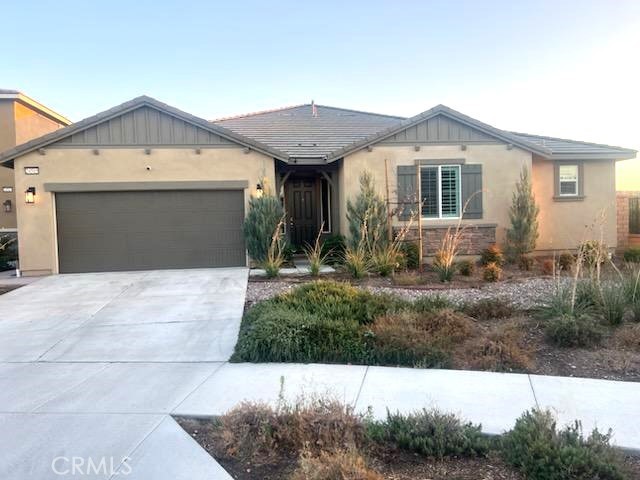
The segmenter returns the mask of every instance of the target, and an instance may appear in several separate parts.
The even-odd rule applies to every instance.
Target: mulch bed
[[[525,480],[524,476],[509,466],[500,458],[493,453],[486,458],[453,458],[442,460],[429,459],[417,454],[391,449],[384,449],[377,447],[370,450],[367,457],[368,465],[389,480]],[[220,446],[216,445],[212,434],[215,427],[210,420],[204,420],[188,418],[176,418],[181,427],[199,443],[211,456],[215,458],[235,480],[282,480],[288,478],[296,467],[297,457],[282,457],[275,462],[268,465],[257,465],[219,456]],[[626,456],[625,464],[629,471],[629,479],[640,478],[640,457]]]

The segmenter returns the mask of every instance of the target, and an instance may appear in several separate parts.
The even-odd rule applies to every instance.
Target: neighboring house
[[[540,252],[575,248],[604,209],[604,238],[610,247],[616,246],[615,195],[615,160],[635,157],[635,151],[616,147],[508,132],[484,124],[441,105],[409,119],[316,105],[305,105],[208,122],[147,97],[141,97],[0,154],[0,162],[15,169],[17,192],[28,192],[17,205],[21,267],[24,274],[247,265],[247,260],[241,226],[251,196],[265,190],[281,196],[287,209],[287,235],[298,245],[313,239],[323,224],[326,234],[347,232],[346,205],[359,191],[359,176],[365,171],[371,172],[382,195],[388,187],[393,205],[421,198],[427,254],[431,254],[440,235],[461,216],[468,225],[463,253],[473,254],[492,242],[503,242],[513,190],[523,167],[531,170],[536,198],[540,206]]]
[[[0,89],[0,152],[70,124],[69,120],[36,101],[17,91],[13,90]],[[9,168],[0,168],[0,231],[16,231],[16,199],[13,170]]]

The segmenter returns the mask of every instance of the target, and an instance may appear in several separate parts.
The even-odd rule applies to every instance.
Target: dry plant
[[[268,278],[277,277],[284,261],[282,238],[282,229],[285,221],[283,216],[278,223],[272,235],[266,258],[262,265]]]
[[[393,239],[384,246],[374,252],[370,252],[375,267],[380,275],[385,276],[393,274],[400,265],[401,253],[402,246],[407,234],[412,226],[413,222],[411,218],[398,232]]]
[[[367,242],[367,219],[364,218],[363,223],[363,227],[360,231],[360,238],[356,246],[351,245],[347,245],[344,252],[344,266],[354,279],[361,279],[369,272],[371,265],[371,259]]]
[[[384,477],[369,468],[361,454],[355,449],[347,449],[331,452],[321,451],[318,457],[307,451],[304,451],[301,456],[297,468],[291,476],[291,480],[384,480]]]
[[[315,277],[319,275],[321,266],[332,253],[334,251],[331,249],[323,253],[323,249],[320,240],[324,226],[324,221],[322,223],[313,245],[305,245],[304,250],[305,254],[309,262],[309,266],[310,274]]]

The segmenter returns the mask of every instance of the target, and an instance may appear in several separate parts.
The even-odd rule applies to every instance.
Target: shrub
[[[346,283],[330,281],[316,281],[304,284],[276,298],[276,301],[301,312],[305,312],[334,320],[352,320],[360,324],[371,323],[375,317],[390,312],[406,308],[409,303],[389,294],[373,294],[367,291],[356,288]]]
[[[440,311],[423,314],[407,311],[396,314],[381,316],[371,325],[370,336],[373,345],[372,358],[377,363],[426,367],[447,367],[450,363],[450,346],[466,338],[472,333],[473,323],[465,316],[450,310],[440,310]]]
[[[326,260],[328,254],[323,254],[323,252],[320,241],[320,236],[321,238],[323,228],[321,226],[315,240],[313,245],[309,245],[305,246],[304,250],[309,264],[309,272],[312,276],[317,277],[320,273],[320,269]]]
[[[322,255],[326,258],[328,263],[333,264],[340,264],[344,261],[345,245],[345,237],[339,234],[333,234],[326,237],[322,243]]]
[[[519,469],[530,480],[624,480],[621,464],[617,454],[609,444],[611,433],[601,434],[595,429],[588,438],[584,438],[581,426],[578,422],[559,431],[556,428],[556,423],[550,411],[533,410],[523,414],[516,422],[514,429],[507,433],[501,441],[503,454],[508,463]]]
[[[371,266],[371,262],[370,257],[366,250],[361,246],[356,248],[348,247],[345,250],[343,262],[347,270],[354,279],[361,279],[368,273]]]
[[[475,269],[475,264],[473,261],[469,260],[463,260],[458,263],[458,270],[461,275],[466,276],[470,276],[474,273]]]
[[[512,198],[512,204],[509,211],[511,226],[506,232],[507,250],[511,258],[522,258],[528,253],[534,250],[538,236],[538,224],[537,217],[539,212],[539,208],[536,204],[528,169],[523,167]]]
[[[623,279],[624,289],[626,299],[631,311],[632,319],[637,322],[640,322],[640,267],[629,267]]]
[[[556,262],[552,258],[548,258],[543,260],[542,265],[542,271],[543,275],[555,275],[557,268]]]
[[[589,279],[582,279],[584,280],[579,280],[576,286],[576,309],[581,312],[586,314],[591,312],[598,306],[600,297],[600,292],[596,281]]]
[[[301,456],[297,467],[290,478],[293,480],[384,480],[384,477],[367,467],[366,463],[362,456],[354,449],[327,452],[323,451],[317,456],[305,451]]]
[[[598,265],[604,263],[608,256],[608,250],[605,244],[596,240],[589,240],[582,243],[579,247],[580,253],[586,265],[590,268],[594,268]]]
[[[360,190],[354,201],[348,200],[346,213],[349,229],[348,245],[353,249],[358,249],[364,240],[365,251],[370,253],[374,252],[387,243],[387,232],[389,220],[386,202],[377,194],[373,179],[367,171],[360,175]]]
[[[391,444],[399,448],[430,457],[441,459],[452,456],[461,456],[472,457],[485,455],[489,449],[489,440],[481,432],[481,426],[468,423],[464,423],[454,415],[441,413],[436,410],[424,410],[407,415],[387,412],[387,418],[383,421],[370,421],[367,426],[368,437],[375,442],[385,444]]]
[[[614,337],[616,344],[626,349],[635,351],[640,352],[640,324],[636,324],[632,325],[627,325],[623,326],[616,331]]]
[[[627,262],[640,263],[640,247],[633,247],[635,248],[630,248],[624,252],[623,259]]]
[[[624,290],[617,282],[604,282],[600,287],[600,294],[599,311],[605,321],[611,325],[620,325],[624,318],[627,303]]]
[[[295,454],[304,449],[311,454],[317,454],[324,450],[334,450],[357,446],[362,443],[365,437],[365,430],[361,417],[354,414],[352,408],[333,400],[319,399],[306,402],[302,399],[293,405],[282,402],[275,408],[266,404],[245,402],[234,408],[220,417],[217,432],[217,444],[222,446],[221,454],[227,457],[249,460],[255,463],[268,463],[275,458],[288,454]]]
[[[243,232],[248,252],[252,259],[260,264],[266,260],[274,232],[278,224],[284,216],[284,212],[279,199],[272,195],[265,195],[262,197],[251,197],[249,204],[249,210],[243,225]],[[282,248],[281,244],[278,248]]]
[[[529,255],[523,254],[518,257],[518,266],[520,270],[525,271],[530,271],[533,266],[534,262],[533,258]]]
[[[501,298],[485,298],[472,303],[468,303],[463,306],[463,311],[468,315],[476,319],[481,320],[503,319],[511,317],[515,314],[516,310],[512,303],[509,300]]]
[[[567,315],[563,315],[552,319],[547,322],[545,328],[545,335],[548,342],[560,347],[593,347],[601,344],[604,333],[602,328],[592,319],[588,317],[578,317]]]
[[[485,266],[489,264],[494,263],[499,266],[505,265],[504,255],[501,249],[498,245],[492,245],[481,252],[481,264]]]
[[[588,314],[592,311],[592,299],[591,295],[595,295],[595,291],[591,291],[592,283],[589,281],[580,281],[576,286],[576,290],[575,301],[572,302],[573,291],[567,286],[558,284],[551,294],[550,293],[545,302],[536,307],[536,313],[539,318],[548,319],[552,319],[565,316],[570,317],[579,318]]]
[[[357,321],[348,319],[332,319],[289,308],[285,306],[271,303],[266,305],[258,305],[251,309],[261,308],[252,324],[241,330],[234,354],[233,361],[262,362],[324,362],[328,363],[343,362],[361,362],[366,356],[366,348]]]
[[[492,263],[485,264],[483,271],[483,280],[490,282],[496,282],[500,280],[502,276],[502,268],[496,263]]]
[[[455,268],[452,258],[443,250],[440,250],[436,252],[432,266],[433,270],[437,273],[438,277],[441,282],[448,282],[452,280]]]
[[[534,367],[530,352],[526,349],[522,331],[513,325],[506,325],[484,336],[473,338],[463,345],[459,354],[458,362],[460,367],[503,372],[527,371]]]
[[[416,242],[410,241],[406,241],[401,244],[400,251],[403,256],[406,268],[411,269],[416,269],[420,267],[419,248]]]
[[[399,251],[399,244],[393,243],[388,243],[384,246],[380,247],[377,251],[373,253],[372,260],[373,268],[382,276],[390,276],[394,271],[400,267],[401,261],[401,255]]]
[[[576,262],[575,255],[566,252],[561,254],[558,258],[558,264],[563,271],[570,272],[575,264]]]
[[[415,300],[412,305],[413,310],[419,313],[423,313],[432,312],[443,309],[455,309],[453,304],[450,300],[443,296],[437,294],[435,295],[424,295]]]

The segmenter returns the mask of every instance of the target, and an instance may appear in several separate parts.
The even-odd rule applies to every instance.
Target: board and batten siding
[[[87,129],[76,133],[55,143],[54,146],[123,146],[168,145],[183,146],[187,145],[200,146],[219,146],[226,147],[238,145],[214,133],[198,127],[186,121],[150,107],[144,106],[107,120]]]
[[[413,143],[450,143],[465,142],[498,143],[495,138],[461,123],[441,115],[423,121],[379,142],[380,145],[387,145]]]

